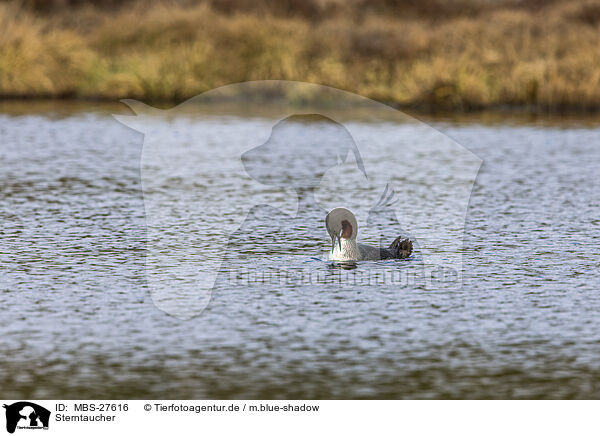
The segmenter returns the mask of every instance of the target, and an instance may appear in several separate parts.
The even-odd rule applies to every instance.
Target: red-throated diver
[[[406,258],[410,256],[412,252],[412,242],[408,239],[400,237],[396,238],[392,244],[387,248],[381,248],[357,243],[356,239],[358,231],[358,225],[355,217],[353,213],[347,209],[339,207],[329,212],[325,220],[327,230],[332,239],[332,246],[329,259],[336,261],[352,261],[375,260],[397,258]]]

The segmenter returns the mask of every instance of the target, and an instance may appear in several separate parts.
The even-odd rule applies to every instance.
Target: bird
[[[401,236],[395,239],[388,248],[383,248],[357,243],[356,240],[358,232],[358,223],[353,213],[348,209],[341,207],[337,207],[330,211],[327,215],[325,219],[326,228],[332,240],[332,245],[328,260],[346,262],[363,261],[387,259],[402,259],[407,258],[411,255],[413,248],[412,242],[408,239]]]

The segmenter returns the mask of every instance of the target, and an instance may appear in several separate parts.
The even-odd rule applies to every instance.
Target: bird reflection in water
[[[331,269],[335,269],[352,270],[357,268],[357,262],[353,261],[335,261],[330,263],[329,268]]]

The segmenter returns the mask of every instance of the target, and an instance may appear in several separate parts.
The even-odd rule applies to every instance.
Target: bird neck
[[[346,238],[341,238],[339,244],[335,244],[335,246],[331,255],[331,260],[357,260],[359,257],[359,252],[357,244],[356,239]]]

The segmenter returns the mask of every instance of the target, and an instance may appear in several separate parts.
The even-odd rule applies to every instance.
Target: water
[[[467,119],[434,118],[427,121],[484,160],[469,201],[464,236],[462,286],[457,289],[435,289],[422,284],[336,285],[333,281],[346,272],[318,259],[328,244],[320,208],[300,207],[296,218],[257,208],[257,217],[233,236],[227,265],[231,270],[245,265],[256,269],[321,274],[324,283],[232,283],[223,269],[206,310],[186,322],[163,313],[153,301],[145,272],[148,234],[140,171],[143,136],[117,122],[108,114],[127,111],[120,107],[16,104],[3,104],[0,119],[1,198],[0,207],[0,345],[0,397],[9,398],[599,398],[600,386],[600,238],[599,199],[600,125],[596,120],[541,120],[474,117]],[[234,134],[272,121],[266,116],[244,117],[224,113],[191,122]],[[428,254],[423,248],[411,262],[387,261],[359,265],[355,271],[418,271]],[[359,118],[353,121],[355,129],[376,138],[399,126]],[[199,225],[193,207],[177,220],[173,232],[188,233]],[[187,120],[164,120],[155,122],[155,130],[167,132],[171,124]],[[282,194],[267,188],[259,193],[266,202]],[[241,182],[231,181],[225,192],[246,189]],[[234,207],[231,196],[221,195],[219,205]],[[194,256],[195,240],[186,245],[187,255]],[[182,277],[174,277],[165,290],[170,292]],[[172,179],[173,186],[185,186],[185,179]],[[377,158],[366,166],[377,173]],[[227,170],[215,167],[215,180]],[[390,226],[391,240],[398,230]]]

